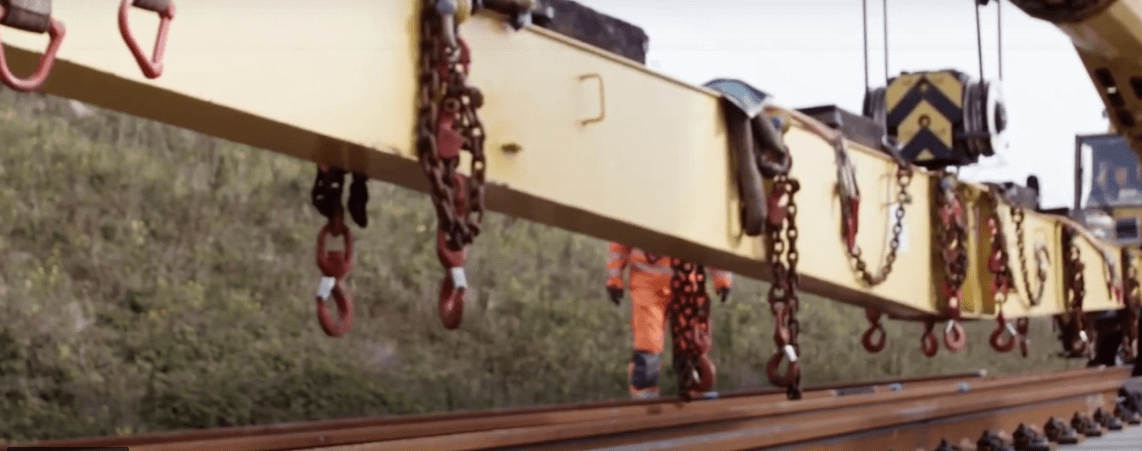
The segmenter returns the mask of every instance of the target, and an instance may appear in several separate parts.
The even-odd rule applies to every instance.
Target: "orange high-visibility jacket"
[[[669,287],[669,280],[673,274],[673,270],[670,264],[670,257],[658,255],[625,245],[612,242],[610,246],[610,256],[607,266],[607,286],[621,289],[625,288],[623,273],[626,268],[630,266],[630,289],[661,289]],[[732,273],[711,268],[710,275],[714,282],[715,290],[732,287]]]

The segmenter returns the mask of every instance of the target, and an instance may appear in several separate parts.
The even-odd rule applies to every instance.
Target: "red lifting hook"
[[[878,309],[866,308],[865,312],[866,318],[870,324],[870,328],[862,335],[862,345],[869,353],[877,353],[884,349],[886,342],[886,332],[883,327],[879,322],[882,314]]]
[[[439,315],[445,328],[452,329],[458,328],[462,320],[464,307],[464,297],[467,287],[466,277],[463,266],[466,260],[466,249],[454,250],[449,248],[447,236],[443,229],[438,228],[437,239],[437,253],[442,265],[449,271],[442,279],[438,302]]]
[[[152,79],[158,78],[162,74],[163,68],[163,60],[170,23],[174,17],[175,11],[174,3],[169,0],[122,0],[118,16],[118,23],[121,34],[129,49],[146,77]],[[152,57],[148,59],[141,49],[129,28],[129,13],[131,6],[157,13],[161,17]]]
[[[47,48],[43,53],[32,75],[24,79],[17,78],[10,70],[4,52],[0,51],[0,81],[12,89],[17,91],[30,92],[38,90],[46,80],[50,73],[63,39],[66,33],[66,29],[62,22],[54,18],[47,18],[47,30],[24,30],[41,33],[45,31],[49,34],[49,43]],[[0,5],[0,20],[7,22],[12,9]]]
[[[716,375],[714,365],[707,355],[701,354],[697,359],[695,371],[697,372],[697,379],[690,387],[691,393],[703,393],[709,391],[714,385]]]
[[[950,320],[944,332],[944,339],[946,347],[949,351],[954,353],[962,351],[966,345],[966,334],[962,326],[954,320]]]
[[[464,295],[468,286],[464,269],[467,254],[465,246],[461,245],[460,249],[454,249],[450,247],[447,233],[443,227],[444,223],[438,223],[436,254],[441,264],[448,272],[441,281],[441,287],[438,299],[438,313],[445,328],[452,329],[458,328],[462,320],[464,307]],[[467,215],[466,184],[464,179],[458,172],[453,176],[455,191],[454,203],[458,217],[463,217]]]
[[[921,341],[921,350],[924,355],[929,358],[934,357],[937,353],[939,348],[939,344],[933,332],[935,322],[929,320],[924,323],[925,329],[920,341]]]
[[[800,367],[795,349],[790,344],[785,344],[780,350],[779,348],[767,363],[766,368],[766,375],[771,384],[777,387],[787,387],[794,383],[799,379],[800,371]],[[783,376],[779,369],[782,361],[788,359],[789,363]]]
[[[997,326],[990,336],[989,343],[997,352],[1004,353],[1011,351],[1016,346],[1019,336],[1018,332],[1014,326],[1006,321],[1004,314],[1000,312],[997,317]],[[1004,341],[1005,331],[1007,339]]]

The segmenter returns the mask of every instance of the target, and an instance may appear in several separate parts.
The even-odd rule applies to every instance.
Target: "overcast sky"
[[[864,91],[861,0],[576,0],[585,5],[640,26],[649,36],[648,66],[697,85],[718,77],[738,78],[774,95],[775,102],[791,109],[832,103],[859,115]],[[1030,173],[1040,177],[1043,207],[1070,206],[1073,200],[1073,158],[1074,134],[1105,133],[1108,121],[1102,117],[1103,106],[1069,39],[1052,24],[1030,18],[1011,4],[1002,5],[1003,45],[1003,89],[1008,115],[1008,147],[1002,154],[960,171],[963,179],[1023,182]],[[954,68],[979,78],[974,2],[970,0],[888,0],[889,68],[893,76],[902,72]],[[884,86],[884,45],[882,0],[868,0],[870,77],[874,86]],[[993,3],[981,9],[985,76],[990,79],[998,75],[996,7]]]

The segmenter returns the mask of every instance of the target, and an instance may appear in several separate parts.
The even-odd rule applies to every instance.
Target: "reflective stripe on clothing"
[[[663,275],[673,275],[673,271],[671,267],[662,265],[652,265],[635,260],[632,260],[630,264],[632,271],[637,271],[648,274]]]
[[[607,263],[607,279],[606,286],[620,289],[624,288],[623,272],[626,268],[630,259],[631,247],[622,244],[613,242],[609,244],[610,253],[610,257]]]

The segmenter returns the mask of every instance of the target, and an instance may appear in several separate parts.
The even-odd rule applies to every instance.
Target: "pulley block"
[[[913,164],[932,169],[973,164],[982,156],[991,156],[1006,147],[1005,132],[1007,124],[1006,112],[999,81],[975,81],[962,72],[947,70],[905,73],[889,80],[887,86],[868,90],[864,96],[863,115],[884,126],[889,136],[897,139],[903,159]]]

